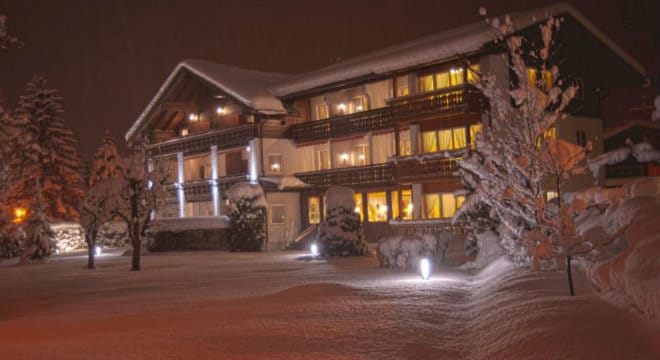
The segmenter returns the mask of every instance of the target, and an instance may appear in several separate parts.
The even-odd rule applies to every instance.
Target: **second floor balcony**
[[[300,173],[294,174],[303,182],[321,187],[327,187],[339,185],[357,188],[364,187],[390,186],[396,184],[394,168],[390,163],[342,168],[338,169],[317,171]]]
[[[453,177],[458,168],[457,162],[450,158],[438,157],[423,158],[411,157],[404,157],[402,158],[398,158],[392,162],[395,166],[397,179],[403,182],[414,181],[418,181],[436,178],[440,178]]]
[[[395,98],[389,101],[392,111],[394,120],[398,122],[403,121],[420,120],[465,113],[479,113],[483,111],[485,102],[485,98],[473,84],[465,84],[432,91],[424,92],[415,95]]]
[[[187,155],[192,155],[208,152],[211,146],[216,145],[218,150],[229,149],[237,147],[246,146],[250,140],[255,137],[255,130],[253,124],[249,124],[218,130],[212,130],[192,135],[180,137],[148,145],[147,150],[151,156],[159,156],[175,154],[178,152],[183,152]]]
[[[311,121],[291,126],[291,138],[297,143],[325,140],[332,138],[344,137],[348,135],[364,133],[375,130],[390,128],[394,126],[391,109],[388,107],[378,109],[334,117],[328,119],[316,121]]]

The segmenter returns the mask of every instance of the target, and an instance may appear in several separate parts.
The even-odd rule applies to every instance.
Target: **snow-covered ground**
[[[376,268],[376,258],[342,258],[325,261],[297,260],[304,252],[246,253],[199,252],[155,254],[143,257],[144,272],[129,272],[130,256],[104,255],[97,260],[98,270],[86,270],[84,256],[58,256],[45,265],[13,266],[9,263],[0,263],[0,359],[254,359],[660,359],[660,334],[627,311],[616,308],[601,299],[581,272],[577,270],[576,297],[569,297],[564,274],[513,272],[506,262],[498,261],[478,275],[437,269],[430,281],[422,281],[416,274]]]

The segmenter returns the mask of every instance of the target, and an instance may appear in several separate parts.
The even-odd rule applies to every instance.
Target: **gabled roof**
[[[484,21],[480,21],[367,54],[320,69],[295,76],[246,70],[201,60],[185,60],[176,67],[126,135],[126,139],[132,138],[160,98],[182,69],[186,69],[220,89],[252,109],[263,114],[287,114],[280,99],[309,91],[317,88],[360,78],[387,74],[396,71],[424,65],[479,51],[485,45],[493,41],[496,36],[491,26]],[[565,3],[559,3],[524,12],[509,14],[517,29],[523,29],[540,22],[550,16],[568,14],[641,75],[645,75],[644,67],[617,45],[572,6]]]
[[[480,21],[445,31],[367,54],[332,65],[318,70],[295,76],[272,89],[275,94],[283,97],[307,91],[322,86],[371,75],[386,74],[395,71],[431,63],[465,54],[477,52],[486,44],[495,40],[495,35],[492,26],[484,21]],[[559,3],[524,12],[514,13],[509,15],[517,29],[523,29],[542,21],[548,17],[563,14],[568,14],[583,26],[640,74],[645,75],[644,68],[573,7],[565,3]]]
[[[126,139],[131,139],[137,131],[179,74],[185,70],[189,71],[245,105],[262,114],[287,114],[286,110],[279,99],[268,90],[272,86],[285,80],[289,75],[248,70],[202,60],[189,59],[183,61],[176,66],[142,113],[126,134]]]

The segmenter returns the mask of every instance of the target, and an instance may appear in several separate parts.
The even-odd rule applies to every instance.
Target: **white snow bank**
[[[278,188],[278,190],[299,189],[303,188],[312,187],[312,185],[306,183],[294,176],[281,176],[277,177],[260,177],[260,180],[275,184]]]
[[[589,214],[580,219],[577,228],[579,234],[583,234],[592,242],[608,242],[614,240],[608,251],[614,254],[590,267],[589,276],[606,298],[615,304],[628,308],[634,308],[645,318],[660,326],[660,220],[660,198],[641,196],[632,198],[611,205],[601,214],[595,209],[591,209]]]
[[[503,255],[503,250],[500,244],[500,239],[498,234],[493,231],[487,231],[476,235],[477,241],[478,252],[475,260],[467,262],[459,268],[465,270],[474,269],[483,269],[485,268]]]

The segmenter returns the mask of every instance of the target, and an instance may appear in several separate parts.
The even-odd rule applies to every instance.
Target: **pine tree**
[[[10,190],[10,201],[14,206],[29,209],[33,208],[38,184],[40,195],[43,200],[43,212],[48,219],[77,219],[79,215],[77,209],[84,194],[82,189],[83,181],[81,174],[82,163],[78,155],[78,144],[71,131],[65,128],[61,100],[56,91],[48,86],[47,82],[43,77],[35,76],[27,85],[26,93],[20,97],[18,105],[12,120],[15,133],[11,142],[12,153],[9,160],[14,177]]]
[[[6,15],[0,13],[0,50],[6,50],[12,47],[19,47],[23,45],[18,38],[14,36],[10,35],[7,29],[7,25],[8,19]]]
[[[121,158],[114,142],[107,131],[106,131],[101,144],[96,150],[95,153],[91,168],[91,173],[89,177],[89,185],[90,187],[100,180],[121,178],[123,170]]]
[[[227,193],[230,200],[229,213],[230,222],[229,233],[229,249],[232,251],[261,251],[267,239],[266,229],[267,214],[267,203],[263,190],[260,185],[245,183],[237,183],[230,188]]]
[[[335,186],[328,189],[326,193],[327,205],[328,209],[326,219],[320,224],[317,240],[319,244],[321,255],[328,256],[350,256],[355,255],[360,256],[370,254],[364,237],[359,215],[354,210],[355,206],[353,190],[349,188],[340,186]]]

